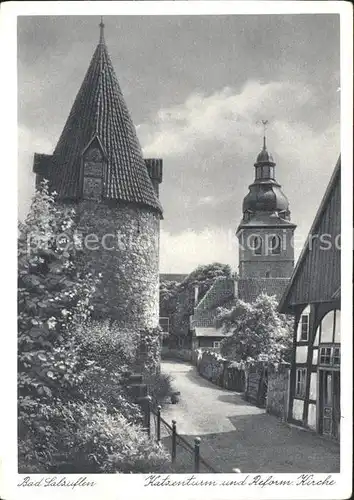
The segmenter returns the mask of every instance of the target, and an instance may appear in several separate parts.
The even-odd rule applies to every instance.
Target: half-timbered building
[[[279,312],[295,315],[294,338],[294,345],[290,385],[289,420],[324,435],[339,439],[340,431],[340,353],[341,349],[340,328],[340,267],[341,191],[341,162],[339,158],[332,176],[289,284],[279,304]]]

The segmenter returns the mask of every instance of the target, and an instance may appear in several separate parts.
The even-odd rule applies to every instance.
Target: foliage
[[[164,452],[150,441],[137,423],[141,418],[141,410],[129,398],[122,383],[123,371],[135,361],[140,340],[139,332],[133,333],[121,330],[107,322],[91,322],[91,301],[98,279],[80,269],[79,263],[81,251],[80,243],[75,240],[75,214],[73,210],[58,206],[45,181],[35,196],[27,220],[19,227],[18,264],[19,287],[18,305],[19,471],[24,472],[90,472],[145,471],[164,460]]]
[[[44,183],[41,190],[36,193],[31,209],[25,223],[21,225],[18,246],[18,371],[18,380],[20,401],[26,395],[33,396],[58,396],[80,382],[78,349],[68,327],[86,320],[90,314],[90,299],[95,289],[96,281],[90,274],[80,274],[75,265],[75,260],[81,249],[73,244],[75,237],[75,224],[73,210],[63,209],[54,203],[54,196],[49,193],[48,184]]]
[[[172,378],[170,375],[163,373],[160,373],[149,376],[146,380],[149,388],[149,393],[152,399],[154,405],[163,405],[166,398],[171,395],[174,390],[172,384]]]
[[[202,299],[206,293],[216,280],[217,278],[224,277],[231,277],[231,269],[229,265],[222,264],[217,262],[213,263],[208,265],[203,265],[199,266],[187,276],[181,284],[181,289],[192,289],[194,293],[194,287],[198,285],[198,302]]]
[[[175,281],[160,281],[159,297],[160,317],[168,317],[175,311],[177,300],[177,294],[179,283]]]
[[[251,364],[258,361],[264,361],[273,363],[277,363],[289,360],[292,344],[292,319],[277,312],[277,303],[276,298],[261,294],[254,303],[248,303],[238,300],[233,308],[229,310],[220,308],[218,318],[218,322],[230,336],[226,337],[221,344],[221,354],[229,359],[245,362]]]
[[[128,329],[123,328],[114,322],[108,320],[102,321],[87,321],[82,323],[75,328],[75,337],[78,341],[83,356],[98,363],[100,366],[105,367],[106,371],[111,372],[119,370],[123,371],[129,368],[134,362],[139,341],[139,334]]]
[[[186,335],[189,330],[189,319],[193,312],[194,307],[195,287],[198,286],[198,301],[200,301],[216,280],[220,277],[231,277],[231,268],[227,265],[216,262],[211,264],[199,266],[186,277],[181,283],[171,282],[162,282],[160,285],[160,298],[161,302],[160,309],[160,316],[168,316],[170,319],[170,330],[175,335]]]
[[[145,375],[155,374],[159,372],[161,357],[161,331],[160,326],[156,328],[147,328],[139,331],[139,344],[137,360],[137,368]]]

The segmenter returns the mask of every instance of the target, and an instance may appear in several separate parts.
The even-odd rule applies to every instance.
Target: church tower
[[[104,37],[104,26],[101,20],[99,41],[58,142],[52,155],[34,154],[34,169],[37,185],[44,178],[48,179],[51,189],[58,193],[58,202],[75,208],[77,217],[78,230],[84,243],[84,264],[86,268],[102,275],[94,310],[95,317],[112,318],[126,327],[139,328],[154,328],[158,326],[159,245],[160,221],[162,217],[162,209],[159,200],[159,185],[162,180],[162,159],[144,159],[134,126],[110,59]]]
[[[289,203],[275,177],[275,163],[272,156],[267,149],[265,133],[264,134],[262,151],[258,154],[255,164],[255,179],[249,187],[249,192],[243,200],[243,216],[236,233],[239,241],[239,285],[248,280],[257,281],[263,284],[263,291],[272,296],[275,288],[278,296],[292,274],[294,263],[294,253],[293,236],[296,225],[290,221]],[[239,289],[240,299],[242,294]]]

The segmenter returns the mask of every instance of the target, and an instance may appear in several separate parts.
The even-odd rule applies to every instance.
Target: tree
[[[217,319],[218,325],[223,327],[225,332],[229,334],[221,343],[221,354],[229,359],[246,362],[251,364],[257,361],[263,361],[277,363],[284,361],[289,361],[292,345],[292,319],[277,312],[277,302],[275,297],[270,297],[265,294],[261,294],[254,303],[246,303],[240,300],[230,309],[224,309],[220,308]]]
[[[159,312],[160,317],[169,317],[175,311],[177,302],[177,295],[179,283],[175,281],[161,281],[159,291],[159,306],[160,314]]]
[[[170,319],[170,328],[172,333],[176,335],[187,335],[189,328],[189,318],[193,313],[194,307],[195,287],[198,286],[198,301],[200,301],[216,280],[220,277],[231,277],[231,267],[227,265],[216,262],[211,264],[199,266],[188,275],[181,283],[171,282],[162,282],[160,285],[160,300],[162,299],[160,306],[160,311],[163,311]]]
[[[92,322],[90,318],[92,308],[91,301],[98,280],[79,266],[82,249],[75,232],[75,212],[55,203],[55,195],[50,193],[45,181],[35,195],[26,222],[19,227],[18,258],[18,363],[19,471],[28,473],[42,472],[150,472],[152,464],[158,465],[166,461],[166,453],[151,442],[136,423],[141,416],[140,409],[127,397],[121,371],[134,361],[138,332],[121,332],[113,324]]]
[[[90,299],[95,290],[96,280],[89,274],[81,274],[74,263],[81,251],[79,243],[75,241],[75,223],[73,210],[60,207],[55,201],[55,195],[49,193],[48,184],[46,180],[35,194],[31,208],[24,224],[19,225],[18,257],[18,362],[20,410],[23,397],[52,397],[53,390],[56,395],[63,394],[71,386],[77,383],[74,368],[79,362],[74,339],[70,335],[70,328],[86,319],[90,316]]]

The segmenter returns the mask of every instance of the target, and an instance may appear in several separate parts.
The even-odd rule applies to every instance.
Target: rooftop
[[[103,198],[146,205],[162,213],[162,209],[151,181],[134,125],[125,101],[107,50],[103,30],[103,22],[100,26],[100,39],[90,63],[85,77],[76,97],[61,135],[52,156],[35,155],[34,172],[50,178],[52,187],[57,191],[60,198],[76,199],[80,196],[81,190],[80,173],[83,153],[92,142],[96,141],[102,151],[106,166],[104,179]]]

